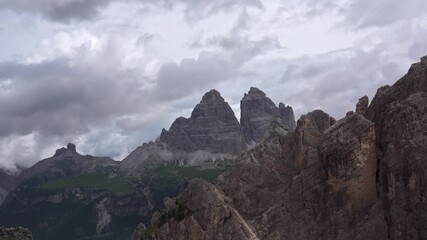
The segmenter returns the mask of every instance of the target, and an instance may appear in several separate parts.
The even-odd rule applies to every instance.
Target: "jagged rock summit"
[[[217,90],[211,90],[204,95],[200,103],[193,110],[189,119],[181,117],[175,120],[172,124],[169,130],[162,130],[159,140],[178,150],[183,150],[189,152],[200,150],[204,150],[213,153],[224,153],[237,154],[243,150],[243,143],[241,135],[239,123],[235,116],[233,111],[227,102],[225,101]]]
[[[290,106],[286,106],[282,103],[280,103],[278,108],[271,99],[267,97],[265,93],[257,88],[251,87],[248,93],[245,93],[243,98],[240,103],[241,107],[241,118],[240,122],[243,130],[243,134],[247,143],[259,143],[265,136],[270,125],[273,120],[278,118],[283,120],[291,129],[295,129],[296,124],[294,114],[292,109]]]
[[[63,155],[71,156],[75,155],[79,155],[76,150],[76,145],[72,143],[68,143],[66,148],[62,147],[64,148],[57,149],[54,155],[54,157],[60,156]]]

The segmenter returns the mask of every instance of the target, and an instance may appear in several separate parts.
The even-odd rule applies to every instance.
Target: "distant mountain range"
[[[331,239],[335,240],[354,239],[412,239],[421,240],[427,238],[427,56],[412,65],[407,74],[392,86],[381,87],[370,104],[366,96],[361,97],[354,111],[349,111],[344,119],[336,120],[319,109],[303,115],[296,123],[292,108],[280,102],[278,106],[260,90],[252,87],[241,99],[241,120],[237,120],[230,106],[216,89],[207,92],[188,118],[178,117],[168,130],[163,129],[157,141],[145,143],[120,162],[108,158],[79,154],[74,143],[57,150],[53,156],[39,162],[15,176],[0,171],[0,224],[6,226],[20,226],[30,229],[35,239],[243,239]],[[0,236],[13,234],[13,228],[0,228]],[[21,235],[28,235],[27,230],[18,229]]]

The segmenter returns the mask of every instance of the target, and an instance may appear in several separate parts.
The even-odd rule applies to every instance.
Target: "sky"
[[[76,143],[79,153],[110,157],[120,160],[142,143],[157,139],[163,127],[168,129],[173,120],[180,116],[188,117],[205,92],[216,88],[231,106],[239,119],[239,105],[244,93],[252,86],[260,88],[277,104],[282,102],[293,107],[297,117],[315,109],[321,109],[338,119],[343,117],[347,111],[352,110],[360,97],[367,94],[371,100],[379,86],[392,84],[406,73],[412,63],[427,54],[427,6],[426,0],[322,0],[216,0],[210,1],[192,0],[0,0],[0,109],[0,167],[10,169],[20,166],[30,166],[39,160],[53,155],[55,150],[71,142]]]

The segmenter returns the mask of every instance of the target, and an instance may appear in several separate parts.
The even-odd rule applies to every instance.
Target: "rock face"
[[[295,117],[292,107],[288,105],[286,106],[285,104],[281,103],[279,103],[279,107],[280,117],[291,129],[295,129],[296,128],[296,124]]]
[[[211,184],[199,179],[196,179],[190,182],[188,191],[175,200],[175,204],[171,205],[164,211],[158,214],[153,221],[158,229],[150,231],[141,227],[134,233],[134,239],[149,239],[157,237],[161,239],[191,240],[206,239],[216,239],[220,240],[225,239],[249,239],[253,240],[258,239],[254,231],[245,221],[236,210],[230,206],[231,199],[227,197],[219,190]],[[183,232],[187,233],[185,235],[181,234]],[[159,234],[156,237],[155,232]]]
[[[194,109],[189,119],[181,117],[175,120],[168,131],[162,130],[160,137],[160,141],[166,143],[171,147],[179,150],[183,150],[187,152],[191,152],[199,150],[205,150],[214,153],[226,153],[237,154],[241,152],[243,148],[243,143],[239,123],[234,114],[231,108],[228,104],[221,96],[219,92],[215,90],[211,90],[204,95],[200,103]]]
[[[242,155],[242,164],[234,168],[232,172],[219,178],[216,186],[203,183],[193,184],[176,199],[185,208],[193,209],[192,215],[178,221],[166,218],[164,223],[156,228],[152,237],[156,239],[308,239],[334,240],[391,239],[427,239],[427,203],[426,199],[427,165],[427,56],[420,63],[414,64],[406,75],[391,87],[380,88],[369,107],[367,97],[362,97],[356,107],[355,113],[351,113],[337,122],[324,112],[317,110],[301,117],[294,132],[290,132],[286,126],[276,125],[260,145]],[[228,223],[221,213],[226,213],[233,209],[230,219],[239,219],[232,229],[227,228]],[[210,204],[210,199],[221,199],[220,203]],[[254,90],[261,98],[262,94]]]
[[[33,238],[30,230],[20,227],[1,227],[0,225],[0,240],[32,240]]]
[[[427,203],[426,199],[427,187],[427,131],[427,57],[423,57],[420,63],[413,64],[406,75],[390,87],[387,86],[379,89],[367,111],[366,115],[376,125],[376,135],[378,152],[377,159],[379,166],[378,171],[377,188],[383,208],[388,231],[389,239],[414,239],[418,240],[427,238]]]
[[[241,101],[241,118],[240,122],[242,126],[244,136],[247,143],[259,143],[264,138],[271,123],[274,119],[281,118],[291,129],[295,129],[295,119],[292,108],[290,106],[286,106],[281,102],[278,107],[273,103],[271,99],[267,97],[265,93],[257,88],[251,87],[248,93],[244,95],[243,99]]]

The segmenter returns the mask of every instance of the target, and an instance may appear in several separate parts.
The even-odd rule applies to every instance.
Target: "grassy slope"
[[[94,189],[105,190],[110,192],[116,195],[125,195],[133,193],[134,189],[130,183],[128,179],[118,176],[113,178],[109,178],[107,174],[88,174],[82,175],[62,178],[57,180],[46,183],[40,186],[40,188],[52,190],[62,189],[67,188],[74,187],[78,187]]]

